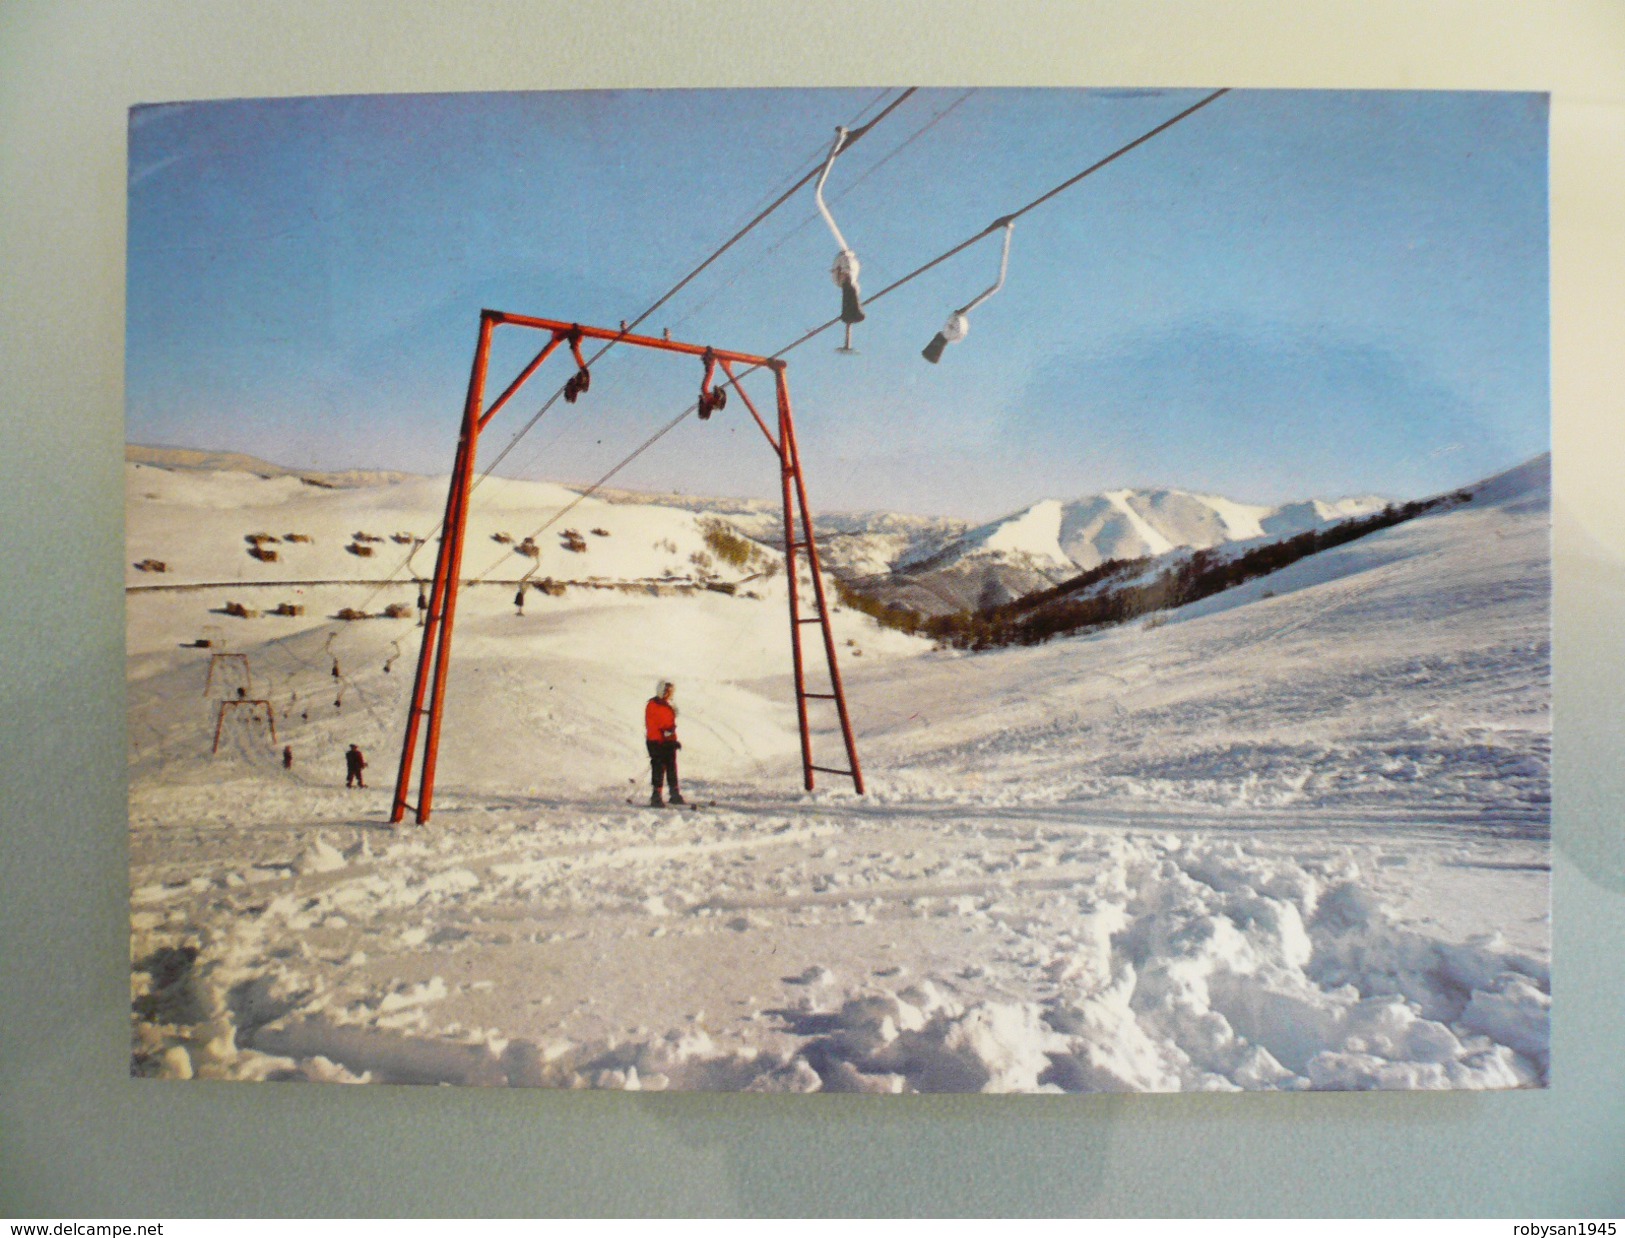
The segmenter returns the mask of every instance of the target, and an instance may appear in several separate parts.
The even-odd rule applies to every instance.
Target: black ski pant
[[[675,796],[680,794],[678,779],[677,760],[677,741],[662,741],[646,740],[651,766],[651,778],[653,794],[659,795],[661,791],[663,782],[669,784],[670,793]]]

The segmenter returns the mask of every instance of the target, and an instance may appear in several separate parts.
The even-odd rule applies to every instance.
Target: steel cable
[[[1015,211],[1000,217],[985,228],[888,285],[878,292],[864,298],[865,305],[869,305],[971,246],[981,239],[1060,194],[1134,149],[1165,131],[1228,92],[1229,88],[1222,88],[1119,148]],[[667,434],[698,408],[697,402],[681,412],[546,522],[531,537],[538,536]],[[842,321],[837,316],[771,354],[767,360],[777,360]],[[742,369],[731,382],[736,386],[739,380],[761,368],[757,365]]]
[[[733,234],[723,244],[634,319],[622,326],[617,337],[607,341],[588,360],[589,368],[635,328],[645,321],[815,177],[823,166],[820,160]],[[470,496],[564,394],[562,384],[478,476],[470,488]],[[918,89],[909,86],[869,121],[851,130],[842,150],[848,149],[874,129]],[[363,600],[363,610],[385,589],[396,583],[396,578],[411,561],[417,550],[416,545],[406,558]],[[445,527],[443,517],[424,539],[424,545]],[[884,91],[861,110],[860,116],[884,95]]]

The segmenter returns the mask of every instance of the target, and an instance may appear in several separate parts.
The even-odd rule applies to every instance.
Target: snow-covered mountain
[[[1302,500],[1273,507],[1173,489],[1122,489],[1065,502],[1050,498],[969,530],[936,549],[900,556],[889,578],[864,581],[865,591],[927,614],[991,607],[1048,587],[1109,561],[1156,557],[1184,549],[1205,549],[1229,543],[1279,539],[1383,508],[1385,500],[1376,496]]]
[[[998,561],[1075,574],[1109,560],[1157,556],[1178,548],[1209,548],[1226,542],[1283,537],[1380,509],[1386,501],[1373,495],[1335,500],[1310,499],[1273,507],[1171,489],[1113,490],[1068,502],[1048,498],[1014,513],[971,529],[930,557],[905,557],[896,566],[905,571],[943,570],[972,560]]]
[[[179,471],[248,473],[261,478],[298,477],[308,485],[330,488],[347,488],[408,480],[415,475],[396,471],[368,469],[355,469],[335,471],[304,470],[273,463],[245,453],[209,451],[200,449],[150,446],[129,444],[125,448],[125,461]]]
[[[895,575],[890,588],[914,594],[917,608],[929,612],[991,604],[1046,587],[1110,560],[1162,555],[1177,549],[1203,549],[1230,542],[1282,538],[1382,508],[1387,500],[1374,496],[1303,500],[1272,506],[1165,488],[1148,490],[1121,489],[1067,501],[1046,498],[1013,513],[974,527],[964,520],[881,511],[815,514],[815,529],[826,568],[846,579],[864,581],[866,589],[887,588],[885,577]],[[595,496],[613,503],[655,504],[721,517],[750,537],[770,547],[782,544],[782,511],[777,501],[606,490]]]

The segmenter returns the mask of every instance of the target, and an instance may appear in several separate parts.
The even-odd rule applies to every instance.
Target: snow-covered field
[[[971,655],[939,651],[847,611],[834,618],[870,795],[837,785],[801,792],[782,574],[742,582],[733,596],[691,587],[703,571],[735,582],[747,573],[706,564],[696,513],[632,502],[584,502],[565,522],[588,534],[582,554],[543,538],[537,574],[579,582],[514,614],[512,583],[478,585],[461,599],[434,814],[428,827],[386,825],[418,630],[413,619],[333,620],[336,610],[414,601],[415,586],[373,589],[412,549],[389,535],[432,531],[444,485],[426,480],[328,490],[281,478],[129,466],[128,559],[164,559],[167,573],[129,571],[133,1070],[162,1076],[643,1088],[1049,1091],[1543,1086],[1549,1077],[1549,461],[1544,458],[1480,487],[1472,504],[1397,526],[1171,614],[1039,647]],[[558,487],[491,480],[478,491],[466,570],[511,583],[531,565],[490,535],[529,533],[570,496]],[[688,811],[647,809],[640,706],[661,676],[677,681]],[[276,709],[277,742],[235,708],[210,756],[219,705],[241,686]],[[247,557],[244,536],[304,532],[270,564]],[[368,789],[344,789],[342,750],[354,741],[369,754]],[[230,599],[265,612],[286,601],[305,614],[238,619],[215,613]],[[840,764],[832,717],[821,717],[815,758]],[[356,531],[386,537],[370,559],[347,551]],[[248,657],[214,661],[200,636]]]

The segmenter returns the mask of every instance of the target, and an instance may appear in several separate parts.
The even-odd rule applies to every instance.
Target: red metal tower
[[[483,309],[432,586],[403,741],[391,822],[400,823],[409,807],[420,825],[430,816],[463,551],[480,432],[561,344],[568,344],[578,364],[577,391],[586,390],[579,342],[587,338],[695,356],[707,362],[707,393],[712,362],[721,367],[780,460],[792,656],[805,788],[812,791],[815,771],[851,777],[858,794],[864,787],[829,621],[829,611],[796,440],[784,361],[660,338]],[[549,340],[488,409],[483,404],[492,335],[502,325],[549,333]],[[807,701],[828,699],[836,707],[849,765],[843,769],[813,764]],[[776,439],[741,385],[734,366],[771,369],[775,377],[779,434]],[[808,692],[801,631],[814,623],[821,629],[831,691]],[[429,718],[415,805],[407,802],[422,718]],[[812,615],[803,616],[797,553],[804,550],[812,586]]]

